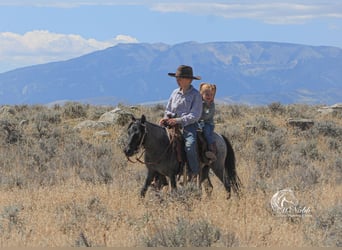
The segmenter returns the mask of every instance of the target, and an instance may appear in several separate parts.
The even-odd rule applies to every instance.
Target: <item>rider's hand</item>
[[[178,124],[177,119],[173,118],[164,118],[159,121],[160,126],[168,127],[172,127]]]
[[[170,118],[169,120],[168,118],[167,124],[170,126],[174,126],[178,123],[176,119],[174,118]]]
[[[165,126],[165,128],[168,124],[168,122],[169,118],[163,118],[159,121],[159,125],[161,126]]]

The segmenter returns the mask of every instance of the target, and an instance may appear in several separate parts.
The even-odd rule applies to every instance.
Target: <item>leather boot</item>
[[[210,160],[210,164],[211,163],[217,160],[217,159],[216,155],[217,151],[216,143],[214,141],[214,143],[209,145],[209,151],[207,151],[205,152],[205,156]]]

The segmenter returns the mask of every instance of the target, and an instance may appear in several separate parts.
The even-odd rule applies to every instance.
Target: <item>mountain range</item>
[[[298,44],[267,42],[212,42],[208,43],[187,42],[173,45],[140,43],[128,44],[121,44],[69,60],[31,66],[17,69],[0,74],[0,104],[48,104],[69,101],[78,101],[93,104],[107,104],[114,105],[118,103],[135,104],[165,102],[173,89],[177,87],[176,80],[166,74],[175,71],[180,64],[192,65],[195,74],[202,77],[201,81],[194,81],[193,85],[197,88],[202,81],[215,83],[217,87],[216,100],[228,103],[240,103],[256,105],[261,105],[277,102],[285,104],[294,103],[317,104],[333,104],[342,101],[342,49],[335,47],[302,45]]]

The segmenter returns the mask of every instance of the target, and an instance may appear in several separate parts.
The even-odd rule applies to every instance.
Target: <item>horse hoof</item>
[[[226,200],[227,199],[228,201],[231,197],[231,193],[228,193],[227,196]]]
[[[145,198],[146,192],[147,191],[141,191],[140,194],[140,198]]]

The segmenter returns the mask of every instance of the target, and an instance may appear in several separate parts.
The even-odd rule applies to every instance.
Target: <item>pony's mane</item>
[[[163,127],[155,123],[149,122],[150,121],[145,121],[145,123],[150,125],[154,127],[159,127],[157,128],[165,129],[165,127]]]
[[[155,123],[150,122],[146,120],[145,123],[147,125],[157,128],[164,130],[166,130],[166,128]],[[132,126],[132,124],[134,124],[137,120],[140,124],[141,123],[141,119],[139,118],[140,119],[136,119],[136,120],[131,122],[128,126],[128,128]]]
[[[166,128],[155,123],[149,122],[150,121],[145,121],[146,128],[147,134],[152,134],[154,138],[153,140],[159,140],[159,143],[167,144],[169,143],[169,139],[168,132]]]

